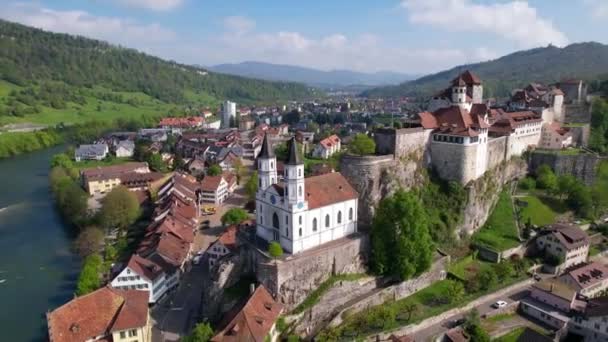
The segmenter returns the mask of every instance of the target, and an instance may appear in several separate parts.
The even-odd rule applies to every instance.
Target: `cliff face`
[[[402,188],[406,190],[424,186],[428,181],[427,170],[424,164],[424,155],[420,151],[395,159],[393,155],[373,156],[344,156],[341,161],[341,172],[359,193],[359,224],[362,226],[370,224],[373,217],[375,208],[381,199],[392,194],[397,189]],[[463,212],[461,223],[455,229],[457,233],[471,234],[482,226],[486,221],[503,185],[511,181],[525,176],[527,172],[527,165],[523,160],[515,158],[510,161],[499,164],[495,169],[488,171],[484,177],[470,182],[465,188],[468,194],[468,201]]]
[[[582,153],[574,155],[570,155],[538,151],[531,153],[529,163],[531,172],[535,172],[541,165],[545,164],[552,168],[557,175],[561,175],[570,174],[574,176],[589,185],[591,185],[595,180],[598,165],[603,159],[597,155],[592,153]]]

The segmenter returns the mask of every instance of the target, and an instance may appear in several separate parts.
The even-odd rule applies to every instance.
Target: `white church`
[[[304,178],[304,164],[298,152],[295,137],[290,140],[288,148],[288,155],[284,163],[283,182],[278,182],[276,158],[266,135],[257,161],[258,173],[258,191],[256,197],[257,223],[256,234],[267,241],[278,241],[286,252],[296,254],[357,232],[357,215],[358,193],[339,172]]]

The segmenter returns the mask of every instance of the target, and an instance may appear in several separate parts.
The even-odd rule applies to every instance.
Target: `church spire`
[[[264,137],[261,150],[259,155],[257,156],[260,158],[270,159],[275,157],[273,149],[272,149],[268,140],[268,134],[265,134]]]
[[[285,162],[286,165],[299,165],[303,164],[303,162],[297,148],[297,143],[295,137],[292,137],[289,144],[288,150],[288,154],[286,159]]]

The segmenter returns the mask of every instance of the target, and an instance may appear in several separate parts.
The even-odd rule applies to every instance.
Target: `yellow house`
[[[90,195],[97,194],[102,194],[110,191],[114,188],[122,184],[126,180],[129,182],[138,182],[146,184],[148,180],[157,178],[157,174],[150,172],[147,162],[133,162],[125,164],[91,168],[82,170],[81,175],[83,186]],[[147,177],[153,175],[155,177]]]

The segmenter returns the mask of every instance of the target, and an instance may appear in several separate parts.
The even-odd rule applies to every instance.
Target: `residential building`
[[[533,285],[529,296],[521,300],[521,309],[523,313],[541,321],[550,326],[558,330],[564,328],[568,324],[570,311],[579,310],[584,309],[585,302],[577,298],[576,290],[568,285],[553,278],[543,280]]]
[[[106,193],[110,191],[115,187],[123,184],[136,190],[140,190],[146,187],[151,183],[161,178],[161,174],[150,172],[148,164],[144,162],[130,162],[124,164],[83,169],[80,174],[83,187],[90,195]]]
[[[209,246],[206,252],[208,257],[209,266],[210,270],[216,264],[218,260],[231,253],[235,252],[237,248],[237,238],[238,228],[235,224],[227,228],[218,238],[216,241]]]
[[[228,128],[232,127],[235,123],[236,117],[236,103],[229,101],[224,101],[222,106],[222,110],[221,127],[224,128]]]
[[[608,341],[608,297],[604,296],[589,300],[583,313],[575,315],[571,321],[570,320],[569,329],[570,333],[580,336],[586,342],[603,342]]]
[[[267,241],[278,241],[286,252],[295,254],[347,236],[357,231],[357,216],[358,194],[343,176],[338,172],[305,178],[303,160],[297,150],[295,138],[291,139],[288,146],[288,154],[284,164],[283,181],[279,182],[277,172],[277,161],[266,134],[257,160],[258,178],[258,192],[256,196],[257,223],[256,234]]]
[[[74,157],[76,162],[79,162],[85,160],[102,160],[106,158],[109,152],[108,144],[103,143],[101,144],[84,144],[79,146],[75,151]]]
[[[147,342],[151,341],[151,324],[149,315],[148,302],[149,295],[147,291],[129,290],[121,290],[108,287],[104,287],[91,293],[76,298],[47,314],[48,333],[50,342],[78,342],[101,341],[116,342],[129,341]]]
[[[194,117],[170,117],[162,118],[159,123],[159,127],[166,129],[194,129],[202,127],[202,126],[205,121],[203,117],[196,116]]]
[[[278,340],[279,333],[276,328],[276,322],[279,316],[283,311],[283,305],[275,301],[263,285],[259,285],[252,293],[246,302],[242,303],[238,309],[230,312],[223,322],[227,322],[220,325],[219,332],[210,340],[213,342],[226,342],[249,341],[261,342],[268,341],[274,342]]]
[[[514,90],[510,100],[508,104],[510,109],[516,111],[530,110],[538,114],[542,117],[544,123],[551,123],[555,121],[562,122],[564,118],[564,93],[555,85],[548,86],[538,83],[531,83],[524,88]]]
[[[203,175],[204,175],[206,167],[206,164],[204,160],[194,157],[188,164],[188,170],[190,174],[196,177]]]
[[[327,159],[334,154],[339,152],[341,148],[341,142],[340,138],[336,135],[333,135],[321,140],[316,146],[312,153],[313,156],[317,158]]]
[[[589,240],[587,234],[578,227],[573,225],[565,224],[554,224],[543,230],[536,240],[536,244],[539,250],[544,251],[546,257],[551,257],[559,261],[559,269],[566,269],[574,265],[584,263],[587,259],[589,248]]]
[[[172,129],[164,128],[143,128],[138,131],[138,139],[148,140],[154,142],[164,142],[168,139],[168,135],[173,133]],[[178,133],[180,132],[175,132]]]
[[[593,298],[605,294],[608,287],[608,267],[605,265],[598,262],[593,262],[576,265],[567,271],[558,279],[573,288],[580,294],[588,298]]]
[[[550,149],[559,150],[569,147],[573,145],[573,136],[569,128],[565,128],[561,126],[557,121],[552,123],[547,123],[543,124],[542,131],[541,141],[539,147],[546,149]]]
[[[146,291],[149,295],[148,303],[154,304],[165,295],[168,291],[177,286],[179,279],[179,269],[172,265],[164,261],[164,259],[157,257],[150,259],[146,259],[136,254],[132,255],[124,269],[117,275],[113,279],[110,284],[113,288],[125,290],[141,290]]]
[[[123,158],[128,158],[133,156],[134,155],[135,147],[135,143],[131,140],[124,140],[117,143],[115,149],[115,153],[116,157]]]
[[[498,137],[505,136],[509,137],[506,152],[508,157],[521,155],[528,150],[536,147],[540,144],[541,136],[541,128],[543,120],[540,115],[530,111],[506,112],[500,109],[491,112],[494,116],[491,118],[492,124],[489,130],[489,137]]]
[[[229,192],[229,184],[222,175],[214,176],[206,175],[201,182],[201,196],[203,202],[213,203],[217,205],[221,204],[228,198]]]

